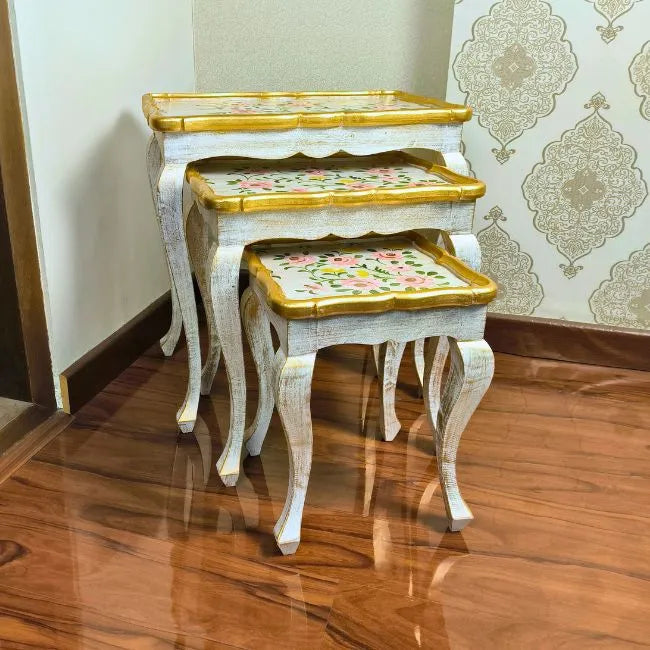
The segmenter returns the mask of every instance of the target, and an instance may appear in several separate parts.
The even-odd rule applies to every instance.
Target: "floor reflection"
[[[595,637],[609,647],[644,643],[650,632],[642,604],[649,601],[648,436],[650,379],[646,375],[498,356],[495,382],[464,436],[459,455],[459,476],[477,520],[461,533],[447,533],[431,430],[424,415],[411,355],[407,352],[398,388],[398,415],[404,429],[390,444],[379,439],[378,389],[368,349],[346,346],[325,351],[317,360],[312,398],[314,455],[300,547],[295,556],[282,557],[271,532],[282,508],[288,482],[287,451],[279,419],[275,415],[261,457],[244,459],[237,487],[225,488],[214,469],[228,426],[229,411],[225,375],[220,370],[211,398],[202,400],[195,434],[178,437],[172,419],[185,382],[183,355],[164,361],[157,352],[144,357],[85,408],[62,434],[0,487],[0,647],[86,648],[351,647],[588,647]],[[256,394],[252,387],[249,402],[251,417]]]

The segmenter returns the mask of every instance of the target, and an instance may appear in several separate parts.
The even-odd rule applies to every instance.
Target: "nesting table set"
[[[172,282],[172,324],[161,343],[165,355],[171,355],[184,328],[188,352],[189,375],[186,397],[176,416],[182,432],[194,428],[200,394],[209,393],[220,355],[224,357],[230,390],[230,430],[216,469],[226,486],[236,484],[244,439],[251,455],[259,454],[275,403],[288,439],[290,483],[285,506],[274,532],[282,553],[294,553],[300,538],[300,526],[311,461],[310,385],[317,349],[341,343],[373,344],[380,383],[381,427],[385,440],[392,440],[400,428],[394,411],[394,386],[405,343],[416,340],[416,363],[423,385],[426,408],[433,428],[443,496],[451,530],[459,530],[473,518],[458,489],[454,464],[461,433],[491,381],[493,356],[483,337],[486,307],[497,291],[493,282],[479,273],[480,250],[472,229],[475,200],[484,193],[484,184],[466,176],[468,167],[461,153],[462,124],[472,116],[468,108],[397,91],[356,92],[144,95],[143,110],[153,133],[147,153],[149,175]],[[256,417],[245,436],[246,394],[241,316],[258,372],[260,395]],[[210,332],[208,353],[202,370],[192,268],[199,284]],[[252,280],[239,305],[238,283],[242,261],[247,262]],[[409,148],[438,152],[439,166],[403,151]],[[443,366],[450,350],[450,371],[442,388]],[[280,345],[274,352],[269,327],[276,329]],[[185,227],[190,218],[200,223],[198,234]]]

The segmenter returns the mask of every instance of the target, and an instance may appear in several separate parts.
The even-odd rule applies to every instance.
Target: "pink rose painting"
[[[361,190],[368,189],[372,189],[378,187],[374,184],[370,183],[366,183],[359,181],[347,185],[348,189]]]
[[[328,261],[331,264],[335,266],[346,267],[354,266],[357,262],[355,258],[347,256],[338,256],[340,257],[329,258]]]
[[[402,272],[412,272],[412,267],[406,264],[391,264],[384,267],[386,271],[394,274],[398,274]]]
[[[376,259],[384,261],[399,260],[403,259],[402,253],[398,251],[385,250],[373,253],[372,252],[372,257]]]
[[[294,255],[287,257],[284,261],[294,266],[305,266],[316,262],[316,257],[308,255]]]
[[[315,292],[321,292],[326,288],[320,285],[312,284],[309,283],[304,285],[305,288]]]
[[[265,189],[270,189],[274,186],[272,181],[255,180],[244,180],[239,183],[239,187],[245,189],[252,189],[256,188]]]
[[[434,282],[432,278],[428,278],[424,276],[399,276],[394,279],[402,285],[423,288],[434,286]]]
[[[351,287],[355,289],[371,289],[376,288],[380,286],[380,282],[372,278],[348,278],[340,281],[341,285]]]

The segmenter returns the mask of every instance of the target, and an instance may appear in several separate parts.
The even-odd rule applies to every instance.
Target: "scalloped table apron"
[[[467,174],[468,166],[461,152],[462,125],[472,114],[466,107],[396,91],[372,91],[348,93],[146,94],[142,99],[143,112],[153,133],[147,149],[147,164],[154,202],[167,258],[172,288],[172,324],[161,342],[164,355],[171,356],[184,327],[188,355],[189,375],[186,396],[177,414],[178,427],[184,432],[193,431],[201,389],[201,364],[197,315],[185,229],[183,203],[183,187],[186,165],[191,162],[218,156],[230,156],[266,159],[282,159],[301,153],[313,158],[321,158],[341,151],[354,155],[365,155],[401,149],[426,149],[440,152],[447,167],[461,174]],[[220,310],[220,329],[231,332],[230,340],[237,342],[222,349],[231,389],[237,385],[237,396],[231,400],[231,416],[245,401],[245,382],[238,294],[238,278],[243,242],[222,240],[220,262],[224,275],[226,307]],[[456,254],[476,269],[480,263],[480,251],[469,222],[462,232],[456,231]],[[239,438],[243,432],[243,418],[231,418],[230,437]],[[404,350],[398,348],[393,353],[399,358]],[[292,235],[290,225],[283,236]],[[445,228],[432,222],[430,228]]]

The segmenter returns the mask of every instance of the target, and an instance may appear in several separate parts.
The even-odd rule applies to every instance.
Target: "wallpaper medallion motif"
[[[623,30],[623,26],[614,26],[614,22],[623,15],[630,11],[639,0],[586,0],[594,5],[595,10],[607,19],[607,26],[600,25],[595,28],[600,34],[603,41],[608,44],[615,39],[619,32]]]
[[[650,41],[646,41],[642,49],[633,60],[629,69],[630,78],[634,86],[636,94],[643,99],[639,109],[642,117],[647,120],[650,120]]]
[[[544,149],[542,162],[538,163],[525,180],[522,187],[523,193],[534,216],[533,224],[569,263],[559,265],[566,277],[572,279],[583,267],[574,263],[623,231],[625,219],[631,217],[647,197],[647,189],[640,170],[635,165],[637,154],[634,148],[624,143],[622,137],[601,114],[609,105],[602,93],[596,93],[584,107],[592,109],[592,114],[561,135],[560,140],[551,143]]]
[[[501,146],[492,150],[500,164],[506,163],[516,151],[507,146],[554,109],[556,96],[563,92],[576,73],[577,61],[569,41],[564,38],[566,26],[562,18],[552,14],[550,4],[541,0],[503,0],[493,5],[488,15],[480,17],[473,25],[472,38],[465,42],[453,65],[453,71],[461,89],[466,95],[466,103],[472,107],[480,123]]]
[[[622,261],[614,265],[611,270],[610,278],[604,281],[592,295],[589,301],[590,307],[596,322],[609,325],[645,329],[650,329],[650,243],[644,248],[633,253],[628,260]]]
[[[492,222],[489,226],[478,232],[477,236],[482,252],[481,272],[495,279],[498,285],[497,298],[488,306],[490,311],[520,315],[530,315],[542,301],[544,294],[537,275],[532,270],[533,260],[529,255],[521,251],[518,243],[510,238],[509,234],[498,224],[507,220],[499,206],[494,206],[483,219]]]

